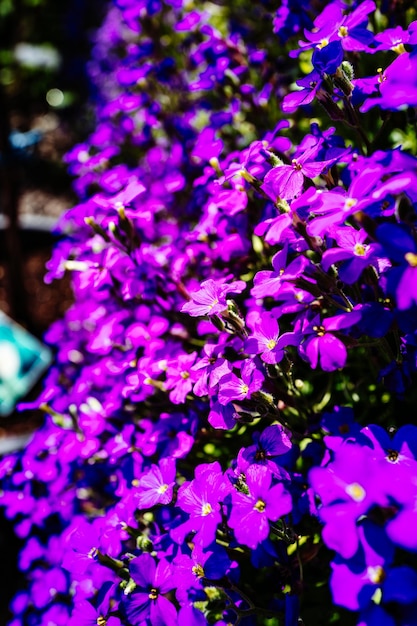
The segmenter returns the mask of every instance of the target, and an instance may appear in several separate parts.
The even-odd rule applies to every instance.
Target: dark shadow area
[[[91,116],[85,104],[90,95],[85,63],[90,54],[91,35],[100,23],[106,4],[100,0],[12,0],[0,0],[0,309],[40,339],[53,321],[61,317],[72,301],[69,283],[66,279],[50,285],[44,284],[45,264],[50,257],[55,238],[51,232],[61,214],[76,201],[63,159],[65,152],[76,143],[83,140],[91,129]],[[15,536],[12,525],[0,511],[0,548],[2,556],[0,567],[0,626],[5,626],[11,618],[8,607],[11,599],[18,589],[24,587],[24,578],[18,570],[18,551],[24,542]],[[42,422],[43,416],[37,411],[16,412],[0,420],[0,460],[5,452],[23,445],[25,440]],[[34,399],[42,387],[40,381],[26,399]]]

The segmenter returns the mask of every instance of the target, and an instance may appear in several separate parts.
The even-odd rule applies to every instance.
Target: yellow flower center
[[[158,597],[158,590],[156,588],[152,588],[150,592],[148,597],[152,600],[156,600]]]
[[[392,47],[392,50],[399,55],[405,53],[406,51],[406,50],[403,43],[399,43],[398,45]]]
[[[366,252],[366,246],[362,244],[358,243],[354,245],[354,253],[359,256],[364,256]]]
[[[159,494],[163,494],[168,490],[169,486],[170,485],[164,484],[158,487],[157,491]]]
[[[269,350],[273,350],[276,347],[277,343],[274,339],[270,339],[267,343],[266,345]]]
[[[357,199],[355,198],[347,198],[345,201],[344,208],[347,210],[351,208],[357,204]]]
[[[345,26],[341,26],[338,31],[338,35],[343,38],[344,37],[348,36],[348,28]]]
[[[204,576],[204,571],[203,567],[199,564],[196,565],[192,567],[192,572],[199,578],[203,578]]]
[[[204,503],[202,507],[202,515],[205,516],[209,515],[213,510],[210,504],[208,503]]]
[[[356,502],[360,502],[364,500],[366,496],[366,493],[363,487],[358,483],[352,483],[346,486],[346,493]]]
[[[259,498],[254,507],[254,509],[260,512],[262,512],[265,510],[266,506],[265,502],[260,499]]]
[[[210,310],[219,303],[219,301],[216,297],[216,299],[214,299],[212,304],[208,305],[208,307]]]
[[[371,566],[367,568],[367,573],[370,581],[375,584],[379,584],[383,582],[385,578],[385,573],[382,567],[380,566]]]
[[[321,49],[325,47],[329,44],[329,40],[327,38],[323,38],[317,46],[318,49]]]
[[[106,626],[107,622],[107,621],[103,616],[99,616],[97,619],[96,624],[97,622],[97,626]]]
[[[417,254],[410,252],[409,252],[405,254],[405,259],[409,264],[412,267],[417,267]]]

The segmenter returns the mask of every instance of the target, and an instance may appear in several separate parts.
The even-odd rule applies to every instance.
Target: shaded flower
[[[146,553],[132,559],[129,563],[129,573],[136,586],[132,593],[124,596],[122,601],[124,612],[131,623],[138,624],[149,618],[152,626],[174,626],[177,622],[177,611],[175,607],[164,595],[173,589],[175,585],[171,565],[163,558],[156,564],[155,560],[150,554]]]

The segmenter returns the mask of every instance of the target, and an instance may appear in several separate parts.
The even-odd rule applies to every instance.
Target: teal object
[[[36,338],[0,311],[0,416],[5,417],[11,414],[15,408],[18,401],[25,396],[52,362],[52,352]]]

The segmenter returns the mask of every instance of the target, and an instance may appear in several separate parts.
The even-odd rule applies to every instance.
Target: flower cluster
[[[348,608],[362,625],[406,626],[414,623],[417,610],[416,513],[417,428],[412,423],[417,367],[417,164],[414,120],[416,31],[413,9],[403,12],[401,25],[394,3],[335,1],[325,4],[285,0],[274,13],[269,2],[214,3],[153,0],[114,0],[97,35],[89,72],[97,91],[95,132],[66,156],[81,202],[65,214],[60,222],[61,237],[48,264],[48,282],[71,272],[75,303],[45,336],[56,351],[55,364],[35,405],[45,412],[45,422],[24,451],[2,459],[0,503],[25,542],[19,565],[27,574],[27,587],[13,600],[11,626],[105,626],[192,626],[242,624],[352,623]]]

